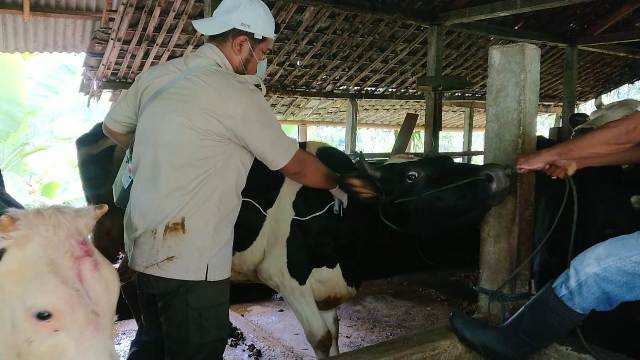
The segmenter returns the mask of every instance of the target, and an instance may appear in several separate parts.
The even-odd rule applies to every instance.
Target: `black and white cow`
[[[346,208],[334,212],[333,198],[328,191],[307,188],[286,178],[279,172],[271,171],[257,159],[253,163],[242,195],[244,199],[235,228],[234,251],[232,266],[232,281],[237,282],[261,282],[279,292],[292,308],[317,356],[324,357],[338,353],[338,320],[335,307],[354,296],[360,283],[376,272],[370,269],[379,267],[369,255],[373,247],[384,244],[385,248],[406,247],[406,239],[413,234],[443,234],[448,229],[470,224],[477,224],[484,214],[505,195],[509,182],[503,169],[498,167],[454,163],[451,158],[442,156],[406,161],[393,161],[374,169],[362,161],[360,169],[341,151],[321,143],[300,143],[301,147],[314,154],[328,167],[341,174],[350,174],[343,185],[348,191],[351,183],[368,182],[376,191],[376,197],[367,201],[351,198]],[[122,249],[122,238],[113,240]],[[459,182],[458,186],[432,192]],[[81,173],[85,162],[80,161]],[[105,166],[112,164],[110,159]]]
[[[374,239],[384,239],[391,246],[404,246],[402,239],[408,233],[430,232],[437,233],[454,226],[477,223],[491,206],[501,200],[509,183],[504,171],[499,167],[458,164],[444,156],[389,163],[375,169],[368,168],[363,175],[342,151],[319,143],[302,143],[301,147],[314,154],[328,167],[339,173],[355,174],[355,181],[371,181],[376,184],[378,196],[374,202],[365,202],[350,198],[348,206],[339,214],[333,213],[332,198],[328,191],[308,188],[286,178],[281,173],[271,171],[259,161],[255,160],[242,193],[244,200],[235,228],[232,281],[262,282],[279,292],[291,307],[303,327],[308,340],[319,357],[338,354],[338,322],[336,307],[355,295],[357,289],[366,276],[365,269],[374,265],[366,255],[366,249]],[[476,180],[438,192],[429,192],[468,179]],[[312,216],[324,210],[319,216]]]

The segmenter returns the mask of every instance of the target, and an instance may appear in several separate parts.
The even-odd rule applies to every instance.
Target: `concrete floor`
[[[365,283],[355,298],[339,307],[340,327],[339,345],[342,353],[412,333],[446,325],[448,314],[453,307],[464,308],[474,301],[475,295],[467,286],[474,281],[474,274],[462,272],[428,272],[430,273],[413,274],[373,281]],[[225,353],[225,359],[314,359],[313,352],[306,340],[301,327],[290,309],[284,301],[277,296],[271,300],[240,304],[231,306],[230,317],[232,322],[244,336],[237,334]],[[124,321],[117,324],[116,350],[124,360],[136,328],[135,321]]]

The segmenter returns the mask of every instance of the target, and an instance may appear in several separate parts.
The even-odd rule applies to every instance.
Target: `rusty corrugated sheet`
[[[10,14],[0,14],[0,52],[83,52],[87,49],[93,32],[99,24],[98,20],[58,18],[32,16],[28,22],[24,22],[22,15]],[[96,12],[103,12],[103,0],[30,0],[31,11],[40,10],[66,10]],[[22,0],[0,0],[0,6],[7,7],[22,7]]]

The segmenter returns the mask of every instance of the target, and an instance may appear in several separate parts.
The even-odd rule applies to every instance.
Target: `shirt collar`
[[[233,73],[235,73],[230,63],[226,57],[218,47],[210,43],[206,43],[195,51],[199,56],[203,56],[214,61],[222,68]]]

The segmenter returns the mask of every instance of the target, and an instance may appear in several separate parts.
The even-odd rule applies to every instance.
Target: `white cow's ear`
[[[16,219],[8,215],[4,215],[0,216],[0,235],[3,234],[7,234],[12,232],[16,230],[17,226],[16,223],[17,223]]]
[[[94,211],[94,219],[97,220],[103,216],[109,209],[108,205],[104,204],[100,204],[93,207]]]

